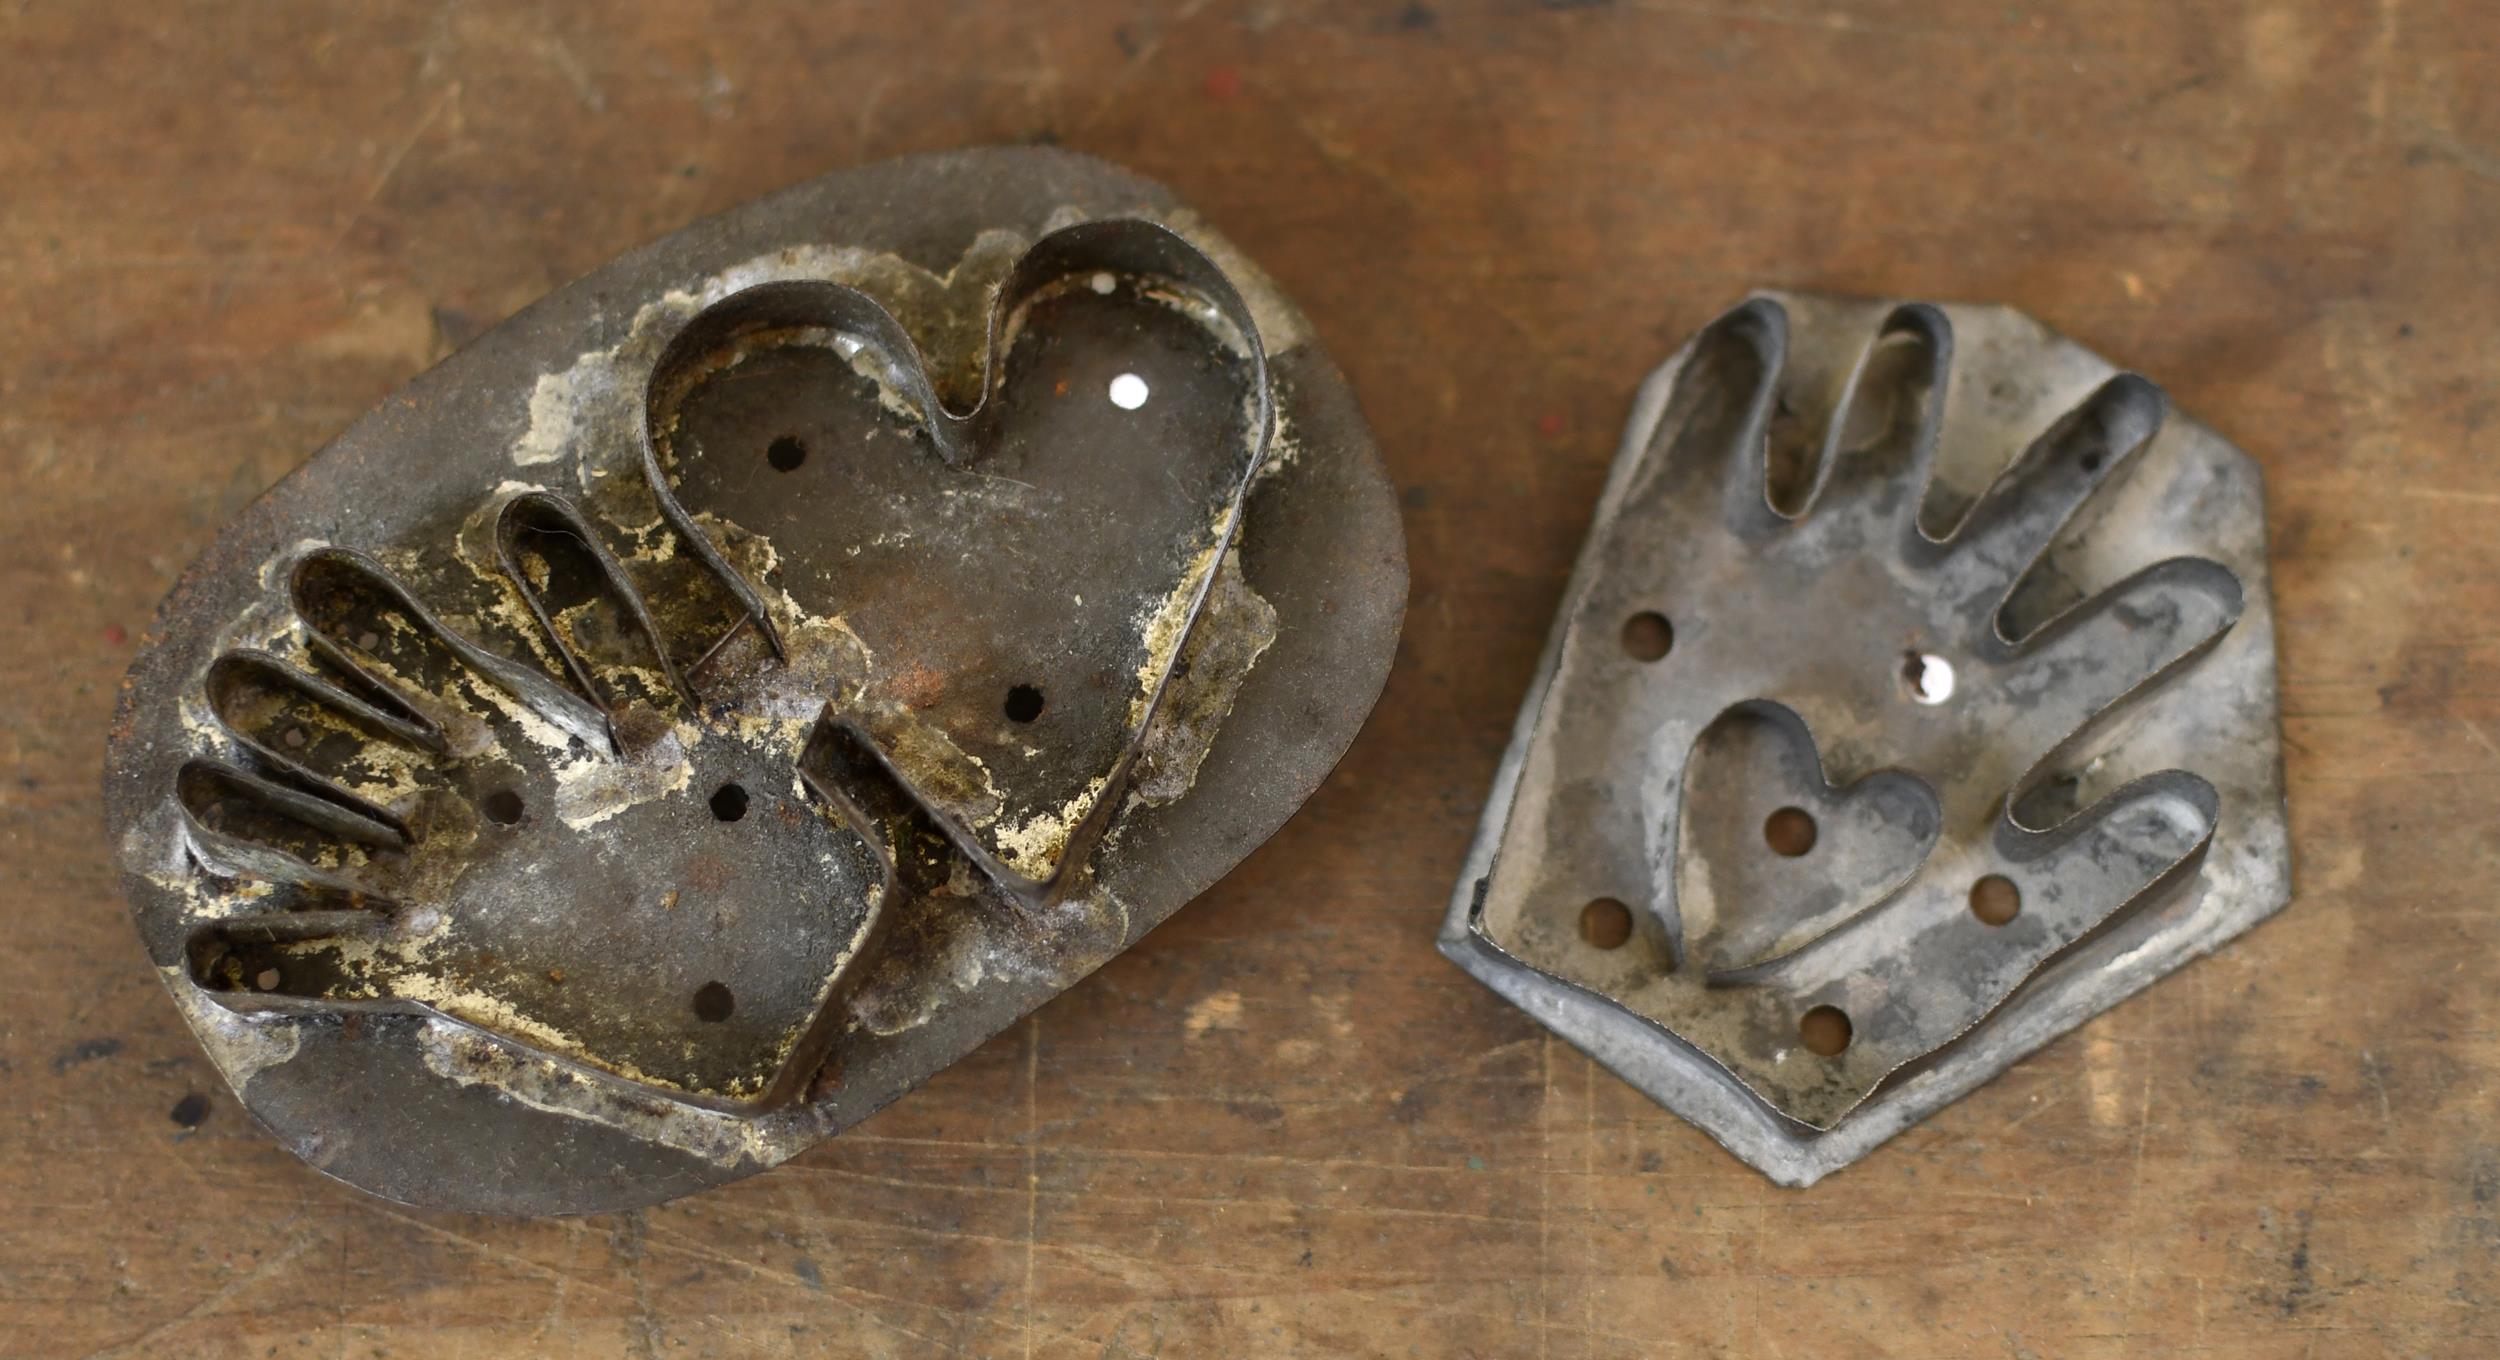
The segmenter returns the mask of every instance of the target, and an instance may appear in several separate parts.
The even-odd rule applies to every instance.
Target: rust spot
[[[928,667],[914,665],[894,676],[890,682],[890,691],[898,702],[913,709],[926,709],[934,706],[944,697],[945,677],[943,673]]]
[[[631,704],[612,714],[611,723],[619,745],[628,753],[646,749],[671,731],[671,721],[661,712],[642,704]]]
[[[812,1102],[826,1098],[841,1087],[843,1077],[843,1068],[840,1058],[838,1054],[829,1057],[811,1078],[807,1091],[807,1099]]]
[[[688,886],[700,892],[711,893],[721,890],[736,876],[728,862],[714,854],[705,853],[694,856],[686,865],[686,879]]]

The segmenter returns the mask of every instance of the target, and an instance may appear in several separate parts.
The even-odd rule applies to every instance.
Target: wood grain
[[[0,694],[0,987],[0,1352],[35,1355],[389,1355],[2281,1357],[2488,1356],[2500,1338],[2500,508],[2500,23],[2481,0],[2300,5],[2219,0],[1885,0],[947,5],[237,3],[151,6],[0,0]],[[95,771],[114,689],[158,596],[225,517],[417,369],[552,285],[692,218],[830,168],[914,150],[1039,138],[1110,156],[1173,184],[1285,283],[1356,383],[1405,498],[1416,585],[1400,666],[1364,739],[1305,814],[1215,891],[1104,971],[893,1110],[772,1175],[643,1214],[519,1223],[408,1212],[330,1184],[262,1138],[206,1068],[126,926],[99,830]],[[2279,919],[2096,1022],[1811,1193],[1779,1191],[1476,987],[1431,950],[1439,912],[1639,375],[1745,288],[1768,285],[2013,301],[2143,372],[2260,458],[2269,473],[2299,896]]]

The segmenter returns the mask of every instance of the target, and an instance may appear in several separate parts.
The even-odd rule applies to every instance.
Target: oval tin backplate
[[[1163,189],[1101,162],[1052,150],[994,149],[916,158],[829,176],[687,228],[552,294],[413,381],[232,522],[175,586],[126,682],[104,774],[108,819],[137,926],[174,999],[243,1103],[294,1152],[347,1183],[410,1204],[514,1212],[582,1212],[647,1204],[767,1168],[868,1115],[1099,966],[1238,863],[1318,787],[1380,694],[1401,620],[1407,575],[1395,503],[1347,384],[1276,287]]]

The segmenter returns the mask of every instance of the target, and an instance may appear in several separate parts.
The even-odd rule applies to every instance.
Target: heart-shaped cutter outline
[[[1116,814],[1139,753],[1242,522],[1250,490],[1267,460],[1276,422],[1274,396],[1264,345],[1248,305],[1216,263],[1170,228],[1141,218],[1107,218],[1078,223],[1043,235],[1019,257],[998,289],[986,320],[978,400],[960,412],[945,405],[910,334],[885,306],[859,288],[824,280],[787,280],[751,285],[713,303],[683,325],[660,354],[644,387],[643,470],[664,517],[721,583],[738,598],[779,659],[785,649],[763,600],[677,500],[662,466],[663,424],[685,385],[706,359],[751,333],[819,328],[859,335],[887,358],[887,377],[916,409],[943,462],[960,469],[979,459],[993,423],[1012,339],[1008,326],[1029,302],[1054,283],[1097,272],[1172,279],[1209,299],[1246,352],[1253,405],[1249,451],[1224,508],[1222,523],[1179,624],[1158,659],[1153,680],[1129,727],[1128,738],[1085,812],[1061,843],[1050,874],[1034,878],[1007,865],[953,809],[930,797],[872,734],[852,717],[833,719],[856,734],[923,810],[992,880],[1031,906],[1053,901],[1081,869]]]

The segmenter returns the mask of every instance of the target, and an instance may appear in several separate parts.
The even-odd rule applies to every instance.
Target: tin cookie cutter
[[[2254,462],[2202,426],[2171,416],[2161,391],[2007,309],[1763,294],[1714,322],[1645,385],[1440,937],[1452,960],[1777,1181],[1809,1185],[2108,1006],[2282,907],[2290,881],[2260,478]]]
[[[574,1212],[646,1203],[762,1169],[864,1116],[1109,958],[1243,856],[1315,788],[1379,693],[1402,610],[1405,570],[1393,503],[1344,383],[1273,287],[1157,188],[1084,157],[1018,149],[922,158],[831,177],[686,230],[561,291],[419,379],[232,525],[169,598],[118,716],[106,788],[135,915],[176,999],[247,1106],[316,1167],[384,1196],[445,1207]]]

